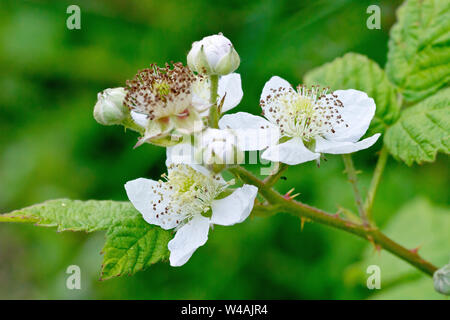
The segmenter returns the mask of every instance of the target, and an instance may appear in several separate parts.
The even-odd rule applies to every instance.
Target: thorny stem
[[[264,182],[242,167],[237,166],[229,169],[234,175],[246,183],[252,184],[258,187],[260,194],[265,197],[272,207],[277,209],[281,212],[285,212],[301,218],[306,218],[319,223],[349,232],[369,241],[374,244],[377,248],[383,248],[403,260],[427,274],[431,276],[437,269],[434,265],[423,259],[414,250],[409,250],[392,240],[374,226],[358,224],[341,218],[337,215],[330,214],[324,211],[291,199],[287,199],[270,187]]]
[[[217,75],[210,75],[210,103],[213,105],[210,107],[209,116],[209,124],[211,128],[218,128],[219,115],[218,110],[217,102],[218,94],[218,84],[219,76]]]
[[[378,160],[375,168],[364,205],[364,209],[369,220],[372,221],[372,209],[377,189],[388,158],[388,152],[387,147],[383,146],[379,154]]]
[[[357,174],[353,164],[353,162],[350,154],[344,154],[342,155],[346,170],[346,171],[348,178],[349,181],[352,185],[355,200],[358,210],[360,216],[365,226],[369,226],[370,223],[366,214],[366,212],[364,208],[361,196],[359,191],[357,179]]]

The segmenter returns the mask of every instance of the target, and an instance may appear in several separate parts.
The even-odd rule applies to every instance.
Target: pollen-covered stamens
[[[162,176],[165,181],[160,180],[153,188],[152,192],[158,195],[157,199],[152,201],[150,205],[152,206],[157,218],[164,225],[168,224],[176,226],[192,218],[193,216],[207,213],[211,207],[212,201],[228,187],[232,182],[224,182],[220,176],[202,174],[189,166],[181,164],[170,165],[168,169],[168,174]]]
[[[276,89],[270,89],[271,93],[261,100],[260,104],[267,119],[279,126],[282,135],[290,137],[300,137],[305,141],[311,141],[317,136],[321,136],[327,133],[334,134],[336,126],[346,125],[340,113],[340,109],[344,107],[343,104],[334,93],[328,94],[328,89],[315,86],[308,88],[301,84],[297,89],[280,87]]]
[[[136,75],[133,80],[128,80],[126,88],[127,92],[124,103],[133,111],[148,115],[150,120],[160,119],[172,116],[184,115],[187,113],[192,101],[191,86],[195,79],[195,75],[186,67],[181,63],[174,63],[172,69],[168,63],[164,68],[159,67],[153,63],[150,68],[139,71]]]

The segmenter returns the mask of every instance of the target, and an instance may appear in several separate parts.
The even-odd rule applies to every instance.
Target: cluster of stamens
[[[228,187],[232,183],[224,183],[220,177],[215,175],[205,175],[195,170],[191,166],[180,164],[173,164],[168,167],[168,174],[162,174],[163,180],[159,180],[157,185],[152,187],[152,192],[158,195],[157,199],[151,201],[151,205],[155,213],[155,217],[164,225],[167,223],[175,223],[177,225],[187,221],[196,215],[203,214],[209,211],[213,200]]]
[[[160,119],[171,116],[179,116],[188,115],[189,111],[188,109],[191,103],[191,86],[195,79],[195,76],[189,68],[179,62],[173,64],[173,68],[168,64],[163,68],[153,64],[149,68],[138,71],[133,80],[128,80],[126,83],[127,94],[124,102],[131,110],[148,115],[150,120]]]
[[[290,137],[300,137],[305,141],[311,141],[317,136],[321,136],[327,133],[336,133],[336,127],[344,125],[348,126],[344,121],[340,113],[340,109],[344,107],[343,103],[339,100],[337,95],[332,92],[328,94],[328,88],[321,88],[318,86],[313,86],[309,88],[304,85],[299,85],[297,89],[280,87],[277,89],[271,89],[271,94],[267,95],[264,99],[260,101],[264,116],[279,127],[282,135]]]

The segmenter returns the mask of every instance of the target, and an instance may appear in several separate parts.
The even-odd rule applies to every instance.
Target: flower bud
[[[130,112],[128,108],[123,104],[126,93],[124,88],[119,87],[115,88],[106,89],[98,94],[98,99],[96,104],[94,108],[94,117],[97,122],[103,125],[111,125],[124,124],[130,116]]]
[[[201,74],[214,75],[226,75],[231,73],[237,69],[240,63],[240,59],[230,40],[220,33],[220,34],[208,36],[199,41],[194,42],[190,51],[187,57],[188,66],[193,70]]]
[[[433,277],[434,283],[434,287],[436,291],[445,295],[450,295],[450,263],[439,269],[434,273]]]
[[[221,172],[224,168],[238,164],[243,162],[245,155],[238,147],[238,137],[228,130],[222,130],[209,128],[199,136],[200,139],[195,156],[196,161],[216,173]]]

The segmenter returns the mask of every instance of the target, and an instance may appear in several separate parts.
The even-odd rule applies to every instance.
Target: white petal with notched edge
[[[160,216],[156,219],[156,214],[164,211],[164,208],[168,206],[168,202],[171,196],[165,190],[166,196],[158,203],[160,197],[157,192],[153,192],[154,189],[158,190],[159,182],[149,179],[139,178],[128,182],[125,185],[126,192],[129,199],[133,205],[142,215],[145,221],[151,224],[157,225],[167,230],[177,226],[175,219],[168,220],[168,217]],[[157,204],[153,210],[152,202]]]
[[[276,145],[270,147],[260,156],[264,159],[269,160],[275,162],[282,162],[290,165],[294,165],[309,161],[314,160],[320,157],[320,153],[315,153],[311,151],[305,147],[301,138],[293,138],[286,142]]]
[[[351,153],[368,148],[376,142],[380,135],[378,132],[377,134],[365,139],[358,142],[354,142],[344,141],[343,142],[337,141],[331,141],[324,139],[320,137],[316,139],[315,151],[320,153],[339,154],[346,154]]]
[[[241,82],[241,78],[240,74],[236,73],[231,74],[220,77],[218,85],[218,103],[220,103],[223,97],[225,97],[223,105],[221,111],[222,113],[230,110],[238,105],[242,99],[243,95],[242,87]]]
[[[238,138],[238,147],[244,151],[261,150],[271,145],[278,143],[280,136],[279,129],[273,124],[264,118],[244,112],[239,112],[235,114],[225,115],[219,120],[219,128],[223,129],[227,128],[232,129]]]
[[[255,186],[249,185],[245,185],[235,190],[231,195],[230,195],[222,199],[213,201],[212,206],[212,210],[211,223],[227,226],[243,222],[249,215],[253,207],[255,198],[258,190]]]
[[[187,262],[197,248],[205,244],[208,238],[208,234],[210,225],[210,219],[199,215],[194,217],[187,223],[180,228],[173,239],[168,244],[168,248],[170,252],[170,266],[181,266]]]
[[[374,100],[371,98],[364,92],[352,89],[347,90],[336,90],[334,93],[343,104],[343,108],[338,108],[344,122],[340,124],[334,124],[333,127],[336,133],[328,133],[324,135],[324,138],[331,141],[345,141],[356,142],[365,134],[375,113],[376,106]]]

